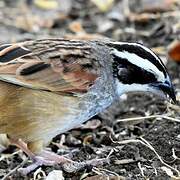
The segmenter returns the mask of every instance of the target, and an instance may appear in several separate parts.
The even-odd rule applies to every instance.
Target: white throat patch
[[[115,81],[116,85],[116,91],[119,96],[120,96],[125,93],[132,92],[138,92],[140,91],[147,92],[149,88],[150,87],[146,84],[135,84],[137,83],[131,84],[124,84],[120,82],[117,80]]]

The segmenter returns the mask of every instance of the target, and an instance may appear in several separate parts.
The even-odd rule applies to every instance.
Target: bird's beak
[[[176,98],[175,91],[173,86],[170,80],[168,80],[162,83],[159,83],[155,85],[156,87],[157,88],[161,91],[166,95],[166,98],[171,99],[172,99],[172,101],[176,104],[177,103]]]

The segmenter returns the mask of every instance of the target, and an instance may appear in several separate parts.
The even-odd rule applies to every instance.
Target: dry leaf
[[[84,145],[87,145],[91,143],[93,139],[93,136],[91,135],[86,135],[88,136],[84,137],[83,142]]]
[[[128,18],[129,20],[133,22],[133,21],[137,22],[146,23],[150,21],[151,20],[155,19],[159,19],[160,17],[160,15],[159,14],[147,13],[142,13],[140,14],[136,13],[138,14],[134,13],[129,13]]]
[[[46,178],[46,180],[64,180],[65,178],[64,179],[63,174],[61,170],[54,170],[50,172]]]
[[[141,0],[139,1],[135,0],[131,0],[130,3],[131,6],[133,10],[133,12],[142,13],[150,13],[165,12],[171,10],[175,2],[173,1],[175,0]]]
[[[56,8],[58,8],[58,4],[57,0],[34,0],[34,4],[39,8],[46,10],[58,9]]]
[[[112,6],[114,2],[114,0],[91,0],[98,8],[99,10],[103,12],[107,12]]]
[[[69,28],[72,32],[77,33],[85,33],[85,31],[82,26],[81,22],[77,21],[75,21],[69,24]]]
[[[166,172],[167,175],[171,177],[173,177],[173,173],[171,169],[164,166],[162,166],[161,169]]]
[[[30,14],[26,16],[17,16],[15,20],[15,26],[24,30],[29,31],[27,32],[34,31],[39,31],[39,28],[38,21],[40,22],[39,18],[36,16],[32,16],[34,15]]]
[[[180,41],[178,40],[176,40],[170,44],[168,48],[168,54],[170,58],[176,62],[180,63]]]

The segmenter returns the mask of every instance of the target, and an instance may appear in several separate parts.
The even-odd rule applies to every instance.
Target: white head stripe
[[[134,43],[122,42],[112,42],[112,44],[119,45],[132,45],[141,47],[143,49],[148,52],[158,60],[161,65],[164,66],[164,64],[158,59],[157,59],[157,55],[152,51],[148,48],[138,43]]]
[[[112,53],[118,57],[120,57],[126,59],[133,64],[140,67],[141,68],[142,68],[152,73],[154,72],[158,72],[159,76],[157,77],[159,81],[163,81],[164,77],[164,76],[163,72],[159,71],[157,67],[152,63],[149,60],[145,59],[144,59],[133,53],[131,53],[127,51],[119,51],[116,49],[115,49],[111,52],[114,52]]]

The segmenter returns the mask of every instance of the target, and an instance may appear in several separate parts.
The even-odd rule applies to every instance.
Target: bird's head
[[[161,60],[156,54],[146,47],[140,44],[136,43],[113,42],[109,45],[112,47],[113,65],[113,73],[116,83],[118,96],[124,93],[137,91],[150,92],[158,95],[165,98],[169,97],[176,103],[176,98],[174,89],[168,73],[165,66]]]

